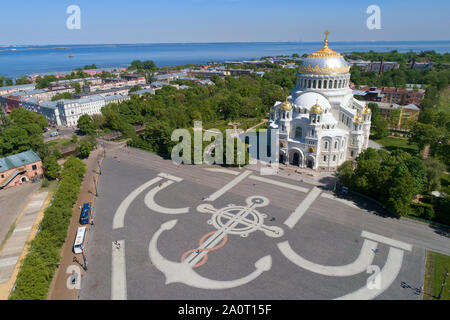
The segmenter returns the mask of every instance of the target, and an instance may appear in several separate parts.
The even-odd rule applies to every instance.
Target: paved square
[[[338,299],[420,299],[421,295],[414,290],[423,284],[425,257],[425,248],[450,254],[450,246],[447,239],[426,226],[412,222],[379,217],[354,205],[333,199],[332,195],[315,186],[273,176],[261,176],[255,171],[199,166],[177,166],[152,154],[136,150],[114,152],[105,159],[98,187],[99,196],[95,204],[95,225],[89,235],[87,256],[89,269],[83,276],[79,299]]]

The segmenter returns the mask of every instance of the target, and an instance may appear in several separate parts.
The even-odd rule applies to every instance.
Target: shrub
[[[411,206],[412,211],[411,214],[418,217],[423,219],[430,220],[434,219],[435,215],[435,213],[432,205],[427,203],[412,203]]]
[[[41,187],[43,188],[47,188],[49,185],[49,181],[47,179],[43,179]]]

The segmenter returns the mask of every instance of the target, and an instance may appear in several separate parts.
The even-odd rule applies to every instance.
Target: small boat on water
[[[71,58],[75,57],[71,54],[70,53],[68,57]]]

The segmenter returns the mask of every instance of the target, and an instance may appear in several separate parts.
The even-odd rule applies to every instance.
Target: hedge
[[[49,207],[45,210],[43,219],[40,224],[38,234],[31,243],[30,249],[17,276],[15,287],[9,298],[11,300],[46,300],[50,284],[61,258],[59,253],[67,235],[67,231],[72,215],[72,209],[78,197],[83,177],[86,172],[86,165],[80,160],[72,156],[66,160],[61,176],[60,182]]]
[[[410,215],[411,215],[424,219],[429,220],[433,220],[435,217],[435,213],[432,205],[427,203],[411,203],[410,207],[411,207],[412,211],[411,209]]]

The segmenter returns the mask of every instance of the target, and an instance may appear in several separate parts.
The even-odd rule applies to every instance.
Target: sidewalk
[[[103,160],[103,148],[99,145],[103,142],[107,146],[106,153],[110,152],[115,149],[123,147],[123,143],[118,143],[106,142],[99,139],[99,144],[98,148],[92,152],[89,158],[85,160],[87,171],[83,181],[77,201],[74,206],[71,221],[68,230],[66,240],[60,253],[62,257],[59,265],[56,270],[49,289],[47,300],[76,300],[78,297],[79,290],[75,289],[69,289],[67,286],[67,281],[71,275],[66,272],[67,268],[74,265],[80,266],[72,260],[75,256],[81,262],[83,262],[82,254],[78,255],[74,254],[72,249],[74,240],[79,226],[80,207],[85,203],[89,202],[93,204],[93,213],[95,213],[95,191],[94,178],[98,182],[98,166]],[[87,238],[89,239],[90,227],[89,225]],[[82,281],[84,270],[82,272],[80,281]],[[90,250],[88,244],[86,250]]]
[[[50,202],[49,192],[40,192],[33,195],[30,201],[17,219],[17,224],[12,235],[8,240],[0,253],[0,300],[7,300],[14,285],[23,260],[28,252],[29,244],[35,236],[38,230],[39,224],[43,217],[43,213]]]
[[[306,168],[302,168],[293,165],[279,164],[279,170],[273,175],[285,178],[318,186],[329,186],[333,184],[336,179],[332,172],[317,172],[311,169]],[[244,167],[248,169],[261,172],[261,168],[269,168],[269,163],[261,161],[257,161],[257,164],[250,164]]]

